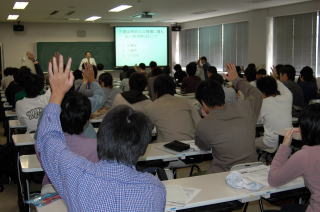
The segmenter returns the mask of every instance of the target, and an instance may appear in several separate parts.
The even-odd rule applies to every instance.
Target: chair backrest
[[[249,168],[259,166],[264,164],[261,162],[252,162],[250,163],[246,163],[234,165],[230,170],[231,171],[235,171],[240,170],[245,168]]]

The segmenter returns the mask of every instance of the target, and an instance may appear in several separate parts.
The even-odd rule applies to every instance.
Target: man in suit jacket
[[[173,80],[170,76],[164,75],[160,75],[155,79],[154,86],[154,91],[156,95],[157,99],[146,107],[146,113],[154,125],[156,126],[158,134],[158,142],[170,142],[174,140],[189,140],[194,139],[195,131],[197,125],[200,120],[200,116],[192,105],[188,100],[174,96],[175,92],[175,84]]]

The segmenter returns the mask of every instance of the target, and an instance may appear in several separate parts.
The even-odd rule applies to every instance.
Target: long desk
[[[223,173],[218,173],[199,176],[193,177],[185,178],[163,181],[164,186],[175,185],[179,185],[183,187],[200,189],[201,190],[190,202],[183,206],[170,206],[167,201],[166,211],[173,211],[211,205],[221,203],[237,200],[243,202],[247,202],[254,201],[262,197],[266,198],[270,197],[270,194],[296,189],[304,187],[304,183],[301,177],[283,186],[275,188],[268,186],[259,191],[253,192],[243,189],[234,189],[227,185],[225,179],[229,172],[221,172]],[[38,207],[37,210],[39,212],[49,212],[53,211],[66,212],[67,208],[63,200],[59,200],[55,202],[44,207]]]
[[[167,143],[154,143],[148,145],[146,153],[141,157],[140,157],[139,161],[163,160],[171,160],[183,157],[190,156],[207,154],[211,153],[208,151],[204,151],[196,149],[191,149],[187,151],[181,152],[177,152],[175,153],[170,151],[168,151],[162,146]],[[36,155],[32,154],[33,155],[24,155],[20,156],[20,164],[22,168],[22,171],[26,173],[43,171],[39,162]],[[191,143],[195,141],[187,141]],[[20,143],[18,142],[16,141],[16,143]]]

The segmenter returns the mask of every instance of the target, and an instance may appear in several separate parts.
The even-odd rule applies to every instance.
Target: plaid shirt
[[[157,212],[164,211],[166,198],[166,193],[164,185],[156,178],[149,174],[139,172],[133,167],[113,161],[108,161],[104,160],[97,163],[93,163],[71,152],[67,148],[65,138],[61,128],[60,119],[61,107],[56,104],[49,104],[45,109],[38,130],[38,135],[36,145],[37,150],[41,153],[41,160],[43,168],[56,189],[67,205],[68,211],[77,212],[97,212],[101,211],[116,212]]]

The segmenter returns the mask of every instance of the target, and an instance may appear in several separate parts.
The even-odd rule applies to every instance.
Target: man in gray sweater
[[[252,86],[246,81],[238,77],[235,65],[228,64],[227,69],[228,75],[224,77],[233,83],[234,87],[242,92],[245,97],[245,99],[232,104],[225,104],[225,95],[222,86],[216,82],[211,80],[208,80],[200,84],[196,93],[196,97],[202,106],[202,113],[205,118],[200,121],[197,128],[195,141],[197,146],[204,150],[212,149],[213,159],[209,172],[211,173],[229,171],[232,166],[238,164],[257,161],[257,156],[255,144],[255,130],[263,99],[262,95],[258,89]]]

